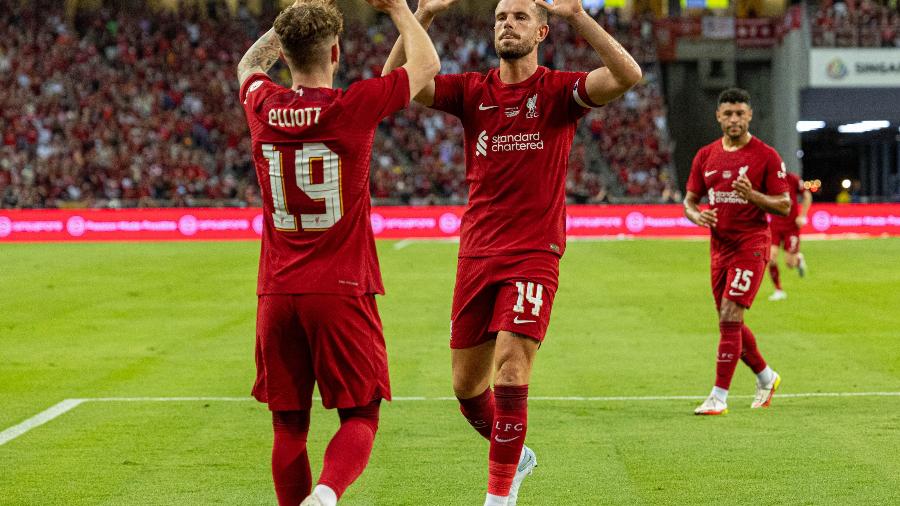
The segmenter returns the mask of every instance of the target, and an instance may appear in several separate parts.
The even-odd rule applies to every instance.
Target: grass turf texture
[[[160,243],[1,245],[0,330],[0,430],[21,422],[65,398],[154,396],[245,396],[252,382],[257,243]],[[521,490],[520,505],[676,504],[889,504],[900,495],[900,397],[776,398],[770,410],[750,411],[748,397],[731,398],[729,416],[708,418],[691,415],[699,401],[531,401],[528,442],[536,450],[540,465]],[[271,441],[270,417],[263,406],[249,402],[88,402],[0,447],[0,504],[274,504],[268,458]],[[532,396],[658,396],[707,394],[713,380],[717,327],[709,286],[706,242],[572,242],[566,255],[548,339],[539,354],[531,387]],[[747,319],[766,357],[784,377],[782,393],[900,391],[900,270],[892,260],[900,258],[899,239],[804,243],[812,275],[802,281],[786,269],[782,275],[788,301],[767,302],[772,284],[767,279]],[[453,401],[399,401],[385,406],[370,467],[341,502],[350,505],[475,505],[484,500],[487,444],[465,423]],[[398,251],[383,241],[379,247],[388,296],[379,300],[388,342],[394,392],[398,396],[451,397],[447,335],[456,245],[418,242]],[[315,408],[310,443],[314,475],[320,467],[325,445],[338,424],[336,414]],[[740,365],[731,395],[751,395],[754,377]]]

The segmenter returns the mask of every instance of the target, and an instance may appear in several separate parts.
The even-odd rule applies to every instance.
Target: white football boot
[[[727,414],[728,410],[726,402],[711,394],[700,406],[694,410],[695,415],[723,415]]]
[[[772,399],[781,382],[781,376],[773,372],[774,377],[767,385],[762,385],[757,382],[756,391],[753,402],[751,406],[753,409],[769,407]]]
[[[526,477],[532,473],[537,464],[536,456],[533,450],[524,445],[521,456],[508,496],[507,506],[516,506],[519,489]]]
[[[787,299],[787,293],[782,290],[776,290],[773,294],[768,297],[768,300],[773,301],[778,301]]]
[[[319,498],[319,497],[314,494],[310,495],[300,503],[300,506],[322,506],[324,505]]]

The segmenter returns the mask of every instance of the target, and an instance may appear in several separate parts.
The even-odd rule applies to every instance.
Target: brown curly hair
[[[330,45],[333,37],[341,35],[343,28],[343,20],[342,13],[333,0],[310,0],[289,7],[280,13],[274,23],[274,29],[281,43],[284,54],[297,69],[306,69],[319,60]]]

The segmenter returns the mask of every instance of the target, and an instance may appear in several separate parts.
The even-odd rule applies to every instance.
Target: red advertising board
[[[261,209],[226,208],[222,209],[183,208],[179,209],[73,210],[0,210],[0,243],[56,241],[146,241],[187,240],[251,240],[259,238],[262,230],[263,217]],[[569,237],[705,237],[707,232],[684,219],[680,205],[611,206],[569,206],[567,212],[567,232]],[[841,205],[819,204],[813,206],[805,232],[828,235],[900,236],[900,204]],[[458,237],[463,207],[375,207],[370,222],[377,238],[388,239],[437,239]]]

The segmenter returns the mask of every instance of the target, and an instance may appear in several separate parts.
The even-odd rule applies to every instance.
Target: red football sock
[[[336,494],[339,499],[344,492],[361,474],[367,465],[373,445],[375,435],[378,427],[380,400],[368,405],[354,408],[342,408],[338,410],[341,421],[341,426],[329,444],[325,453],[322,473],[318,483],[330,487]]]
[[[781,290],[782,288],[780,281],[780,275],[778,265],[773,262],[769,264],[769,270],[770,276],[777,290]]]
[[[757,374],[765,369],[767,365],[766,362],[760,353],[754,336],[750,329],[744,323],[741,328],[742,344],[741,358],[744,363],[750,367],[755,374]]]
[[[527,430],[527,407],[528,385],[521,386],[495,386],[494,392],[496,405],[494,423],[490,442],[489,463],[488,493],[503,497],[508,495],[516,470],[519,461]]]
[[[736,368],[737,363],[741,355],[742,333],[741,329],[744,323],[727,321],[725,322],[720,322],[720,341],[718,349],[715,386],[727,390],[729,387]]]
[[[495,409],[494,395],[491,389],[487,388],[483,393],[475,397],[467,399],[458,398],[460,405],[460,411],[473,428],[486,439],[490,441],[493,424]]]
[[[307,450],[307,438],[310,420],[308,410],[301,411],[272,411],[274,439],[272,454],[272,472],[278,504],[282,506],[297,506],[310,493],[312,480]]]

